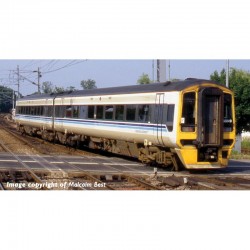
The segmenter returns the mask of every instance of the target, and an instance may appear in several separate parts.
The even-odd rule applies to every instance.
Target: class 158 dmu
[[[135,157],[145,163],[159,164],[163,166],[173,165],[176,171],[181,167],[188,169],[210,169],[223,168],[228,165],[228,159],[235,142],[235,119],[234,96],[232,91],[223,85],[207,80],[190,78],[183,81],[150,84],[76,91],[53,94],[32,95],[17,99],[15,119],[18,129],[24,133],[37,136],[49,141],[56,141],[73,146],[82,145],[115,153]]]

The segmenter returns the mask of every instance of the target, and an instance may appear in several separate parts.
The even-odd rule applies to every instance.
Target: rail
[[[148,190],[162,190],[162,189],[149,183],[145,181],[130,175],[125,175],[123,174],[124,177],[128,179],[127,180],[140,186],[143,187]]]
[[[0,139],[0,144],[3,149],[7,152],[11,154],[29,173],[36,182],[39,183],[43,184],[43,182],[35,173],[28,165],[21,160],[19,156],[15,155],[9,148],[5,146],[3,142]],[[47,189],[46,185],[45,187],[44,185],[44,189]]]
[[[99,184],[100,184],[101,187],[106,187],[104,188],[110,190],[114,190],[113,188],[108,185],[92,175],[87,171],[83,170],[75,165],[75,164],[69,162],[65,160],[63,160],[63,162],[70,166],[72,168],[76,170],[81,172],[82,176],[85,177],[90,180]],[[59,159],[59,157],[55,156],[54,157]],[[62,161],[61,158],[60,160]],[[79,175],[78,176],[79,178]]]

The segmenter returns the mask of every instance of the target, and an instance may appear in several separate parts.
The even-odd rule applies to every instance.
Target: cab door
[[[199,116],[200,117],[199,124],[199,140],[203,146],[221,146],[223,137],[223,120],[222,122],[223,114],[223,93],[220,89],[214,88],[207,88],[202,90],[199,94],[199,101],[200,105]]]
[[[154,118],[156,126],[154,129],[154,134],[157,140],[157,143],[160,145],[164,145],[163,135],[164,125],[164,100],[165,94],[163,93],[158,93],[156,94],[155,103],[155,107]],[[166,125],[165,128],[166,130]]]

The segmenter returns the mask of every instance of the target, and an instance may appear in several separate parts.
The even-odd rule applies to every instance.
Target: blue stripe
[[[158,128],[159,129],[165,129],[167,133],[168,132],[166,126],[167,125],[160,125],[148,123],[143,124],[141,123],[121,122],[106,121],[94,120],[86,120],[76,119],[60,118],[56,118],[54,123],[60,122],[66,124],[75,124],[79,125],[96,126],[117,127],[121,128],[136,129],[140,129],[147,130],[151,131]],[[35,121],[40,122],[52,122],[52,118],[50,117],[28,116],[30,115],[16,115],[17,119],[26,119]]]

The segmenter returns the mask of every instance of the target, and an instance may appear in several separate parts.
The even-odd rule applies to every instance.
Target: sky
[[[129,60],[99,60],[95,59],[71,60],[37,60],[0,60],[0,84],[11,88],[17,91],[17,66],[19,66],[20,76],[20,91],[22,95],[28,95],[37,91],[37,86],[30,82],[34,82],[37,83],[38,77],[37,71],[38,67],[42,75],[40,79],[40,83],[47,81],[51,82],[54,86],[67,88],[68,87],[73,86],[77,89],[82,89],[80,83],[83,80],[92,79],[96,81],[96,86],[100,88],[131,85],[137,84],[137,80],[143,73],[148,74],[151,80],[156,80],[156,60],[135,60],[137,59]],[[187,60],[176,60],[172,59],[167,61],[167,78],[168,76],[168,66],[170,62],[170,79],[185,79],[189,77],[205,79],[209,79],[211,74],[216,70],[220,72],[224,68],[226,68],[226,60],[199,60]],[[229,65],[236,68],[250,71],[250,60],[229,60]],[[154,64],[154,72],[153,69],[153,62]]]

